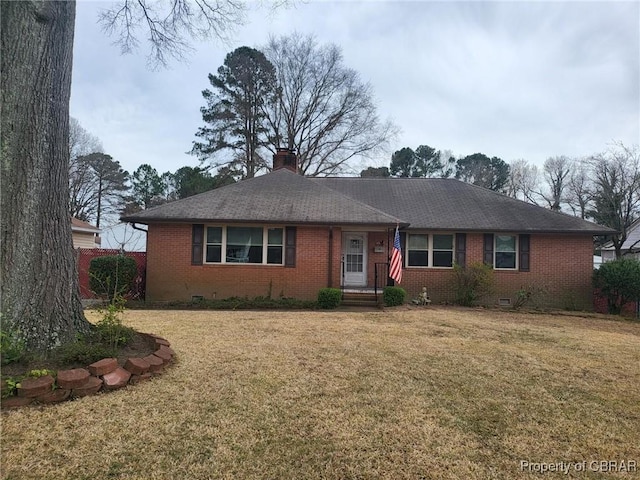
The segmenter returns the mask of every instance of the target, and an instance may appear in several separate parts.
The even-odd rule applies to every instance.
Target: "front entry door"
[[[367,236],[366,232],[359,233],[345,232],[343,235],[343,253],[344,275],[344,286],[367,286],[367,255]]]

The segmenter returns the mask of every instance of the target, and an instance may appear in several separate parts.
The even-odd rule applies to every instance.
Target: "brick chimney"
[[[297,157],[294,150],[287,148],[277,148],[277,152],[273,155],[273,171],[282,168],[286,168],[294,172],[294,173],[298,173]]]

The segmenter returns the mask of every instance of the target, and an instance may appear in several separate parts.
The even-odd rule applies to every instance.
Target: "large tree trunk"
[[[2,77],[1,130],[1,222],[2,237],[0,265],[2,275],[0,293],[3,329],[18,329],[29,350],[48,350],[89,330],[89,324],[84,317],[80,300],[68,209],[69,133],[69,109],[75,12],[75,1],[46,2],[5,1],[1,3],[1,73]]]

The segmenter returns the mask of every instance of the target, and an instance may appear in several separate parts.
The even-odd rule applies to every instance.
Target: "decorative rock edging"
[[[86,368],[80,368],[58,371],[55,378],[50,375],[34,378],[28,377],[23,380],[17,390],[17,395],[1,399],[2,410],[18,408],[35,403],[42,404],[58,403],[69,399],[82,397],[95,394],[101,391],[110,391],[122,388],[130,384],[134,385],[162,372],[165,366],[173,361],[175,353],[166,339],[153,334],[148,334],[154,341],[156,348],[154,353],[145,357],[132,357],[127,359],[122,367],[115,358],[105,358],[93,363]]]

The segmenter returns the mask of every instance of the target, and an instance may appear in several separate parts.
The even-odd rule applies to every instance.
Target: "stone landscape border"
[[[154,334],[145,334],[153,339],[156,349],[153,354],[143,357],[129,357],[121,367],[116,358],[105,358],[93,363],[86,368],[80,368],[58,371],[55,378],[51,375],[24,378],[17,389],[17,395],[2,399],[1,404],[2,409],[12,409],[34,404],[51,404],[95,394],[101,391],[111,391],[146,380],[159,373],[174,359],[175,353],[166,339]]]

